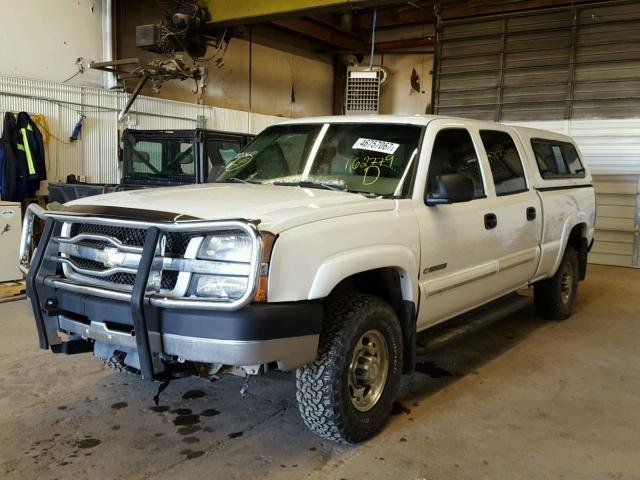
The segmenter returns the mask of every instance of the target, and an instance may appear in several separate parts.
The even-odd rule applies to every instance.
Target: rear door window
[[[506,132],[490,130],[481,130],[480,134],[489,162],[497,196],[519,193],[527,190],[525,175],[521,159],[515,144],[511,136]]]
[[[566,178],[581,178],[585,176],[585,171],[575,146],[570,143],[543,139],[532,139],[531,142],[541,176],[545,179]]]

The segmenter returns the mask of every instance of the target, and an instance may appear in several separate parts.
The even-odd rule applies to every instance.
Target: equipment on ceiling
[[[92,62],[89,68],[115,73],[122,88],[127,80],[136,79],[137,83],[127,103],[119,115],[118,120],[122,121],[146,83],[151,82],[152,90],[157,93],[164,82],[172,80],[195,80],[194,94],[199,92],[201,100],[206,88],[207,65],[213,62],[220,66],[230,40],[235,34],[230,30],[207,26],[210,16],[208,10],[200,7],[197,0],[173,0],[173,5],[165,11],[164,20],[159,24],[142,25],[136,27],[136,46],[144,50],[162,55],[162,57],[143,64],[137,57],[104,62]],[[212,55],[205,59],[209,46],[215,49]]]
[[[160,54],[169,55],[179,52],[185,53],[195,60],[205,57],[208,46],[214,47],[218,46],[217,40],[205,34],[205,24],[210,18],[208,11],[200,7],[196,2],[178,1],[176,5],[166,10],[163,22],[159,24],[140,25],[136,27],[136,46],[145,50]]]
[[[388,71],[382,66],[363,67],[353,66],[347,67],[347,73],[345,93],[345,115],[368,114],[377,114],[379,111],[380,88],[388,82]]]

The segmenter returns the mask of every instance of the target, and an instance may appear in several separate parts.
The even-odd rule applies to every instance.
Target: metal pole
[[[124,116],[128,113],[132,106],[135,100],[139,94],[149,78],[149,74],[145,74],[139,81],[131,95],[128,100],[125,106],[118,116],[118,122],[123,122]]]

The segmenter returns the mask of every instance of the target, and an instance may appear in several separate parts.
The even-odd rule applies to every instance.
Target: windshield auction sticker
[[[378,140],[364,138],[360,138],[353,144],[352,149],[365,150],[373,151],[378,152],[389,154],[394,154],[398,148],[400,144]]]

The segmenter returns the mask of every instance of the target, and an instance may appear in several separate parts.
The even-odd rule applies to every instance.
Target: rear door
[[[491,183],[490,188],[494,197],[492,211],[496,217],[497,223],[496,230],[499,237],[499,246],[495,252],[498,263],[498,270],[495,283],[506,292],[519,288],[527,284],[534,277],[540,257],[540,246],[543,224],[541,202],[539,196],[527,181],[523,159],[524,150],[517,135],[512,135],[509,128],[491,124],[489,128],[478,128],[475,133],[481,145],[481,156],[485,157],[490,170]]]

